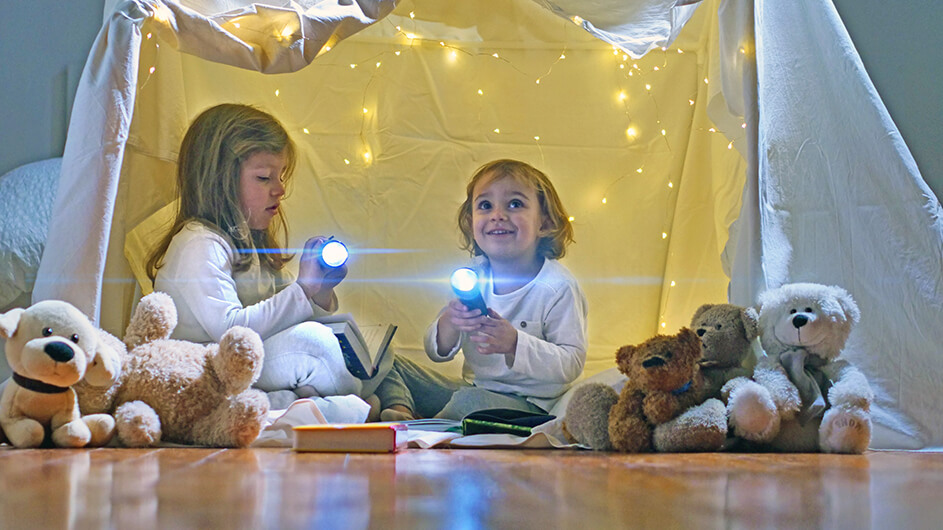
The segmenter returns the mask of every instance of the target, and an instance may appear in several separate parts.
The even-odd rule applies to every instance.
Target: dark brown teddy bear
[[[617,367],[628,379],[614,405],[615,391],[604,385],[585,385],[577,390],[568,405],[564,427],[569,436],[578,442],[598,450],[613,450],[634,453],[652,451],[652,428],[674,418],[689,407],[703,400],[704,380],[698,365],[701,355],[701,344],[697,335],[688,328],[683,328],[675,335],[653,337],[638,345],[623,346],[616,353]],[[608,416],[608,432],[600,432],[600,419]]]

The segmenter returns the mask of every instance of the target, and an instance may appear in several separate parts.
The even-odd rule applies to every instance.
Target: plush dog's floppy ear
[[[853,324],[857,324],[860,319],[860,311],[856,303],[850,294],[845,289],[836,286],[832,286],[832,293],[838,302],[846,316]]]
[[[26,310],[22,308],[14,308],[0,316],[0,338],[9,339],[15,333],[21,316]]]
[[[121,359],[118,353],[99,336],[97,339],[97,344],[95,348],[91,353],[92,357],[87,367],[85,375],[85,381],[90,385],[98,387],[106,387],[110,386],[118,379],[121,369]],[[105,332],[99,330],[99,334]]]

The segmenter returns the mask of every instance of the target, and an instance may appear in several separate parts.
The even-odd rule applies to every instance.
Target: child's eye
[[[510,201],[508,205],[511,208],[519,208],[524,207],[524,205],[523,201],[517,199],[513,199],[515,200]]]
[[[477,208],[477,209],[482,210],[487,210],[491,208],[491,204],[490,201],[482,201],[478,203]]]
[[[260,175],[256,177],[258,178],[257,179],[263,182],[268,182],[270,179],[271,178],[265,175]]]

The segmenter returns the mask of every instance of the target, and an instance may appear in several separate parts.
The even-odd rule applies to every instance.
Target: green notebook
[[[509,409],[487,409],[471,413],[462,420],[462,435],[483,434],[509,434],[526,437],[530,435],[533,428],[556,418],[552,415]]]

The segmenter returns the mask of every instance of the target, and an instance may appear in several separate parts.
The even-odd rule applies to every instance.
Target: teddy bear
[[[122,360],[124,369],[118,381],[109,388],[99,389],[84,385],[78,388],[80,405],[83,409],[114,413],[118,442],[127,447],[147,447],[162,442],[220,447],[246,447],[258,437],[269,408],[268,398],[260,391],[249,387],[260,375],[263,356],[262,341],[256,332],[244,327],[233,327],[225,333],[218,344],[201,344],[168,338],[177,324],[176,309],[171,298],[164,293],[154,292],[142,298],[134,312],[123,339],[128,351]]]
[[[657,335],[637,345],[622,346],[616,353],[616,362],[619,370],[627,376],[627,381],[618,397],[611,387],[601,384],[583,385],[575,390],[567,406],[563,426],[567,437],[597,450],[614,450],[633,453],[652,451],[653,428],[674,418],[691,406],[703,400],[704,381],[698,363],[701,357],[701,342],[696,333],[688,328],[683,328],[675,335]]]
[[[729,420],[738,436],[767,444],[774,450],[803,452],[862,453],[868,448],[871,435],[870,405],[873,399],[873,393],[864,375],[841,355],[854,325],[860,321],[860,311],[851,295],[841,287],[809,283],[792,283],[761,293],[759,316],[760,341],[766,355],[757,365],[753,378],[766,393],[744,392],[743,387],[751,383],[738,378],[730,381],[723,391],[728,394]]]
[[[48,440],[55,446],[73,448],[105,445],[111,440],[115,427],[115,420],[108,414],[83,414],[73,387],[83,380],[86,385],[109,386],[117,379],[121,369],[119,355],[107,342],[100,340],[100,332],[79,309],[64,301],[49,300],[38,302],[27,308],[16,308],[0,315],[0,337],[6,338],[5,353],[13,374],[0,396],[0,425],[11,445],[20,448],[36,448]]]
[[[656,427],[653,438],[654,449],[659,452],[718,451],[728,445],[727,405],[720,401],[721,390],[727,382],[738,377],[746,378],[751,376],[755,362],[753,346],[758,334],[758,314],[754,308],[725,303],[717,304],[704,304],[695,311],[691,321],[691,327],[700,339],[702,358],[699,364],[705,383],[704,396],[707,400],[690,408],[677,417]]]

